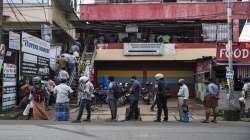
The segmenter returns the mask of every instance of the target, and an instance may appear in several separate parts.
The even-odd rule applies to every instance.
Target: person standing
[[[250,77],[246,78],[244,80],[244,85],[242,89],[242,97],[244,98],[244,102],[245,102],[243,106],[242,110],[245,114],[245,108],[249,109],[250,105],[249,99],[250,95]]]
[[[134,119],[137,120],[138,120],[139,115],[138,112],[139,114],[138,108],[139,96],[141,92],[141,85],[139,81],[137,80],[135,76],[132,76],[130,80],[132,85],[130,89],[129,90],[130,94],[129,98],[130,102],[130,108],[128,116],[127,115],[126,120],[131,120],[134,114]]]
[[[177,95],[178,97],[178,106],[179,116],[180,120],[179,121],[183,122],[183,110],[182,106],[185,105],[183,106],[187,106],[187,101],[189,98],[189,90],[186,84],[185,85],[185,80],[183,79],[179,79],[178,84],[180,87]]]
[[[91,121],[91,101],[94,90],[94,88],[93,84],[92,84],[87,76],[82,76],[81,78],[80,76],[79,82],[80,86],[79,84],[80,100],[80,107],[79,112],[77,118],[73,123],[77,123],[81,122],[80,119],[81,121],[82,114],[85,108],[86,108],[87,112],[87,118],[83,121]]]
[[[115,92],[118,91],[115,89],[119,87],[118,86],[117,83],[114,82],[114,78],[115,77],[111,76],[109,78],[108,76],[109,83],[107,97],[107,101],[110,108],[111,114],[111,121],[115,121],[117,118],[117,99],[115,95],[115,94],[119,94]]]
[[[56,85],[54,81],[53,81],[51,78],[48,82],[49,97],[48,101],[48,105],[53,105],[55,102],[55,98],[56,100],[55,95],[55,89]]]
[[[40,77],[34,77],[32,80],[33,85],[33,89],[31,90],[32,98],[33,112],[33,116],[34,120],[48,120],[48,113],[46,112],[45,105],[45,99],[46,93],[45,89],[42,88],[42,84],[41,79]]]
[[[219,92],[219,87],[213,82],[214,81],[210,79],[208,84],[206,88],[205,97],[204,95],[204,100],[203,104],[205,109],[205,120],[201,122],[204,123],[209,123],[210,111],[210,109],[212,109],[214,118],[212,118],[214,119],[210,122],[217,123],[216,118],[216,107],[218,106]]]
[[[157,109],[158,107],[157,114],[157,120],[156,118],[155,122],[161,122],[161,115],[163,110],[164,114],[164,121],[167,122],[168,120],[168,116],[167,99],[167,86],[165,81],[164,80],[164,75],[160,73],[159,73],[155,75],[155,78],[157,83],[155,89],[156,87],[156,95]]]
[[[70,110],[69,107],[69,99],[68,95],[73,93],[73,90],[66,84],[67,80],[68,79],[60,78],[60,84],[58,85],[54,88],[54,92],[56,96],[56,103],[55,107],[56,117],[57,120],[61,120],[60,119],[62,114],[64,116],[62,120],[65,121],[67,121],[69,118],[69,113],[70,115],[69,110]]]

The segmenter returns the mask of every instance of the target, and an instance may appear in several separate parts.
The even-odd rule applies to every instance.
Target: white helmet
[[[79,78],[79,82],[81,82],[85,83],[90,79],[86,76],[83,76]]]
[[[157,73],[155,76],[156,81],[157,80],[161,80],[160,79],[164,78],[164,75],[161,73]]]

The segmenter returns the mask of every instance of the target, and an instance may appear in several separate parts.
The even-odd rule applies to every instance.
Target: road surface
[[[88,123],[74,124],[67,122],[39,121],[25,121],[7,120],[9,121],[0,120],[0,140],[250,140],[250,122],[220,122],[217,124],[202,124],[198,122],[194,122],[187,124],[180,123],[176,122],[162,123],[146,122],[103,122],[105,121]]]

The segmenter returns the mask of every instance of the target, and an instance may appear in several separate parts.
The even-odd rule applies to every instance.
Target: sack
[[[122,94],[122,90],[121,86],[116,83],[115,82],[112,88],[114,96],[116,99],[120,98]]]

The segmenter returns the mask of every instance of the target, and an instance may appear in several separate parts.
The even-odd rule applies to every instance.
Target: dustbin
[[[240,119],[240,110],[236,109],[234,110],[230,109],[232,110],[229,109],[228,110],[224,110],[224,120],[227,121],[239,121]]]

